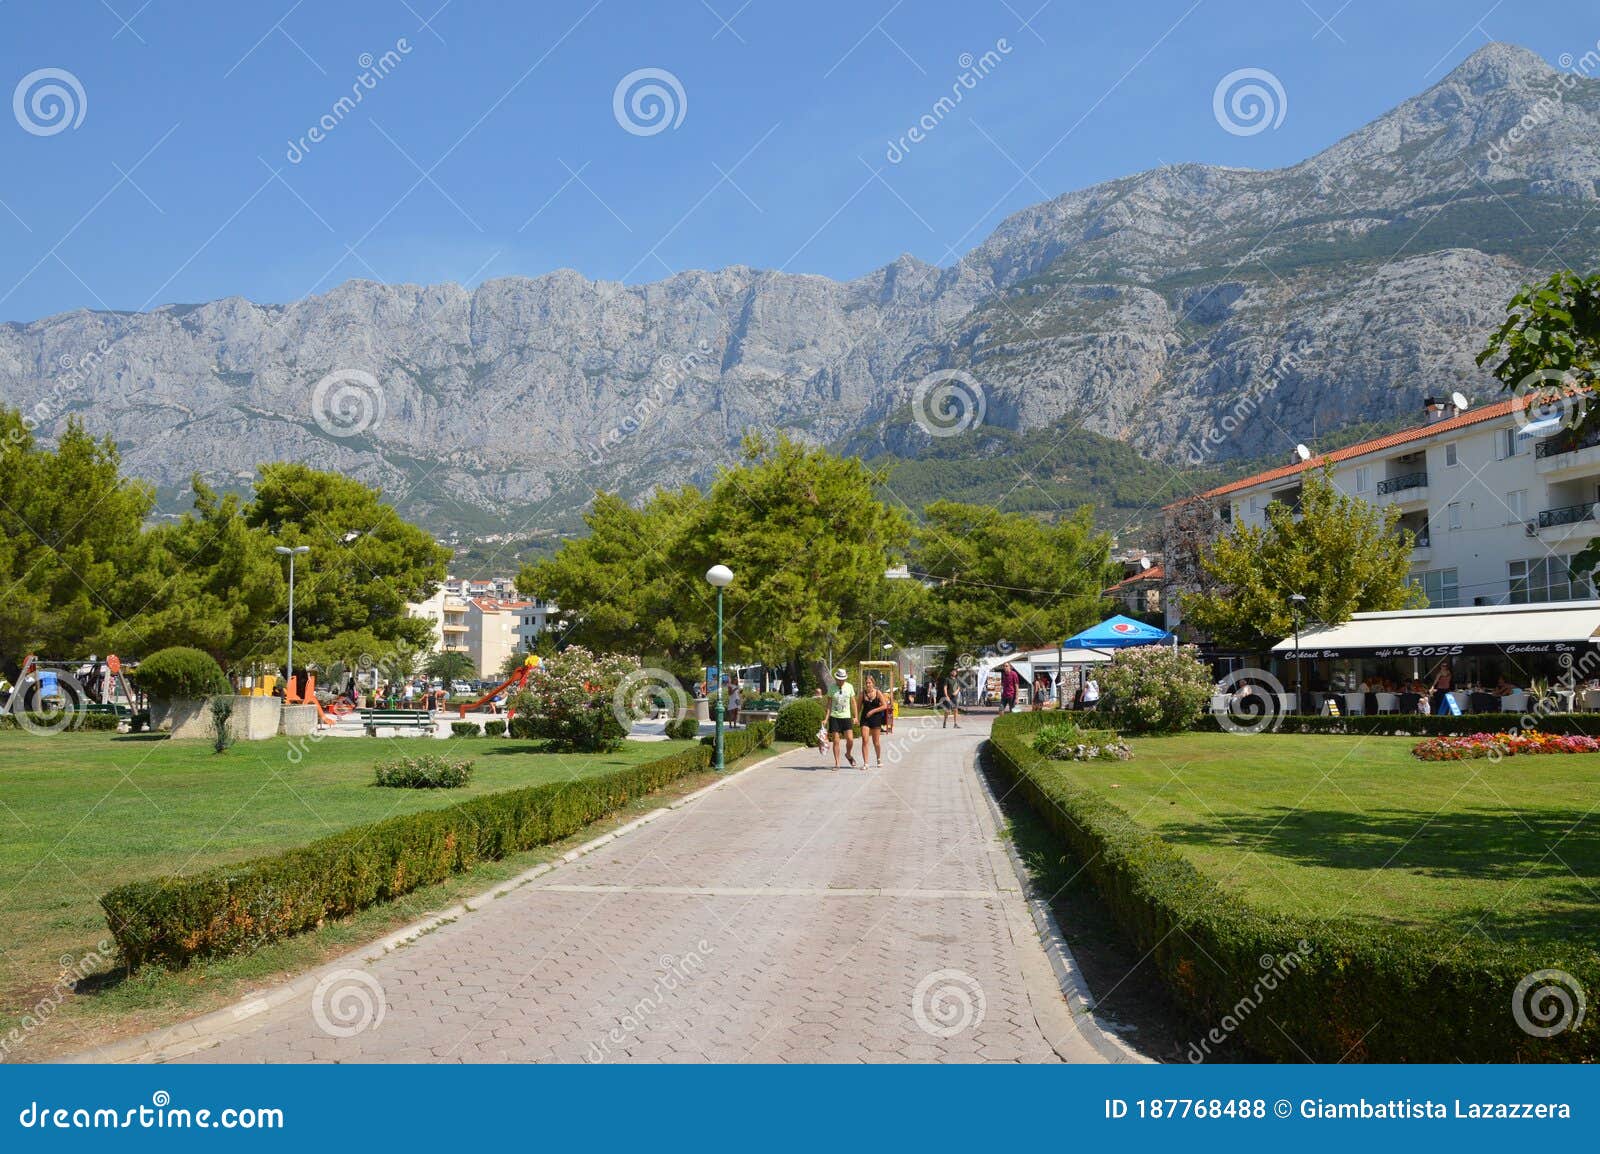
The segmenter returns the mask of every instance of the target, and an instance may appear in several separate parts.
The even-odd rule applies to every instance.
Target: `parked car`
[[[474,691],[472,685],[465,681],[454,681],[451,686],[451,694],[459,696],[471,695]]]

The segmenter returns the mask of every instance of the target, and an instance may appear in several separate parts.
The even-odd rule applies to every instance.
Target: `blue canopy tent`
[[[1061,645],[1061,649],[1091,649],[1095,650],[1118,649],[1143,645],[1168,643],[1175,639],[1172,633],[1122,615],[1116,615],[1065,640]]]

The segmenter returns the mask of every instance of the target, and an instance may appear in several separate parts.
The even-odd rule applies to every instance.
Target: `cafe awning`
[[[1328,627],[1308,627],[1300,632],[1298,653],[1303,658],[1436,658],[1463,655],[1576,654],[1600,643],[1600,599],[1568,602],[1360,613],[1344,624]],[[1297,648],[1292,635],[1273,646],[1274,653],[1293,657]]]

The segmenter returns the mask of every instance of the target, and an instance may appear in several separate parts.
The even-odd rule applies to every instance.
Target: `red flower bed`
[[[1464,760],[1521,755],[1600,752],[1600,742],[1592,737],[1580,735],[1559,735],[1530,731],[1528,732],[1478,733],[1466,736],[1445,736],[1422,741],[1412,748],[1413,755],[1424,761]]]

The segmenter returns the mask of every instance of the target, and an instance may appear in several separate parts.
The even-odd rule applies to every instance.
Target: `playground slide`
[[[540,663],[538,656],[531,656],[510,677],[475,701],[459,707],[458,717],[464,718],[468,712],[476,710],[489,703],[500,693],[513,686],[520,688],[524,685],[529,675]]]

